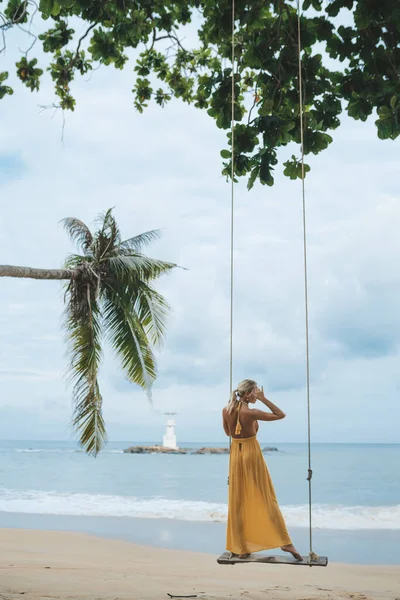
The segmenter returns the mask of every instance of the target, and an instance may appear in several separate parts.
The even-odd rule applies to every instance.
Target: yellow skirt
[[[284,519],[279,508],[271,478],[266,465],[259,443],[255,436],[250,438],[232,439],[230,455],[229,478],[229,495],[226,549],[235,554],[242,554],[277,548],[291,543]]]

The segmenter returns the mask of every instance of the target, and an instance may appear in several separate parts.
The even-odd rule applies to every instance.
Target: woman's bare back
[[[259,426],[254,414],[256,411],[251,409],[243,402],[240,407],[239,416],[241,428],[241,433],[238,435],[235,434],[238,416],[237,409],[231,413],[228,412],[226,406],[223,410],[223,423],[226,434],[238,439],[243,438],[251,437],[257,434]]]

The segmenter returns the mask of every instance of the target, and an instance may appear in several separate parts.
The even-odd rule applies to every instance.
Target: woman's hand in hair
[[[255,395],[254,393],[256,399],[261,401],[266,400],[266,398],[264,394],[263,385],[260,390],[260,388],[256,388],[255,393]]]

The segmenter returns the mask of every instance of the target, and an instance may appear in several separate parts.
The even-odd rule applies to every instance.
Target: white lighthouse
[[[163,413],[168,417],[166,423],[166,431],[163,437],[163,447],[166,448],[177,450],[179,449],[177,445],[176,438],[175,429],[175,422],[172,417],[177,413]]]

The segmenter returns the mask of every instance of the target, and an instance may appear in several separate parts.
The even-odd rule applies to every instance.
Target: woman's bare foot
[[[250,553],[246,553],[244,554],[240,554],[237,556],[241,559],[244,559],[250,556]]]
[[[293,544],[289,544],[291,545],[288,545],[281,547],[281,550],[285,552],[291,553],[296,560],[300,561],[302,560],[302,556],[300,555],[296,549]]]

